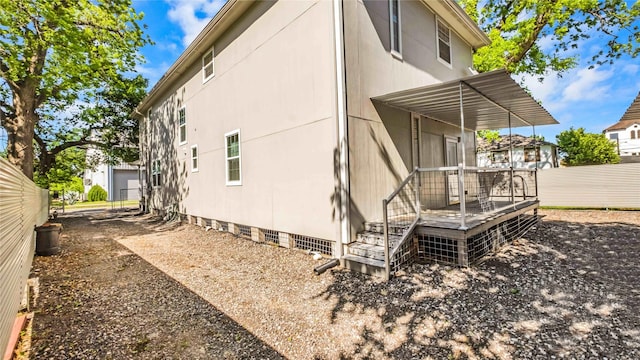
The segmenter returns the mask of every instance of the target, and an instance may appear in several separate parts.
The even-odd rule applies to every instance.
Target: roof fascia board
[[[458,35],[467,42],[475,49],[488,45],[491,43],[490,39],[454,0],[440,0],[436,1],[430,0],[422,0],[423,4],[430,8],[433,12],[447,22]]]

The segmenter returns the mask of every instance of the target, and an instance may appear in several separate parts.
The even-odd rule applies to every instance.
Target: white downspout
[[[348,244],[350,240],[349,205],[349,199],[350,195],[349,186],[348,145],[348,135],[346,101],[346,85],[344,55],[343,0],[333,0],[334,41],[335,48],[336,90],[337,122],[339,161],[339,181],[340,201],[339,205],[340,228],[340,242],[337,242],[335,257],[341,259],[343,252],[343,244]]]

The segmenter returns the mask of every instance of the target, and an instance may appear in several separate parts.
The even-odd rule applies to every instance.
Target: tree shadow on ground
[[[175,225],[154,219],[144,221],[145,226],[139,225],[133,214],[100,213],[87,218],[79,214],[60,217],[64,227],[61,255],[46,257],[35,257],[31,276],[39,277],[40,288],[33,322],[32,357],[37,358],[58,359],[81,358],[123,359],[136,358],[171,358],[198,359],[221,358],[229,359],[248,358],[284,358],[281,354],[206,301],[114,240],[125,221],[128,235],[147,234]],[[88,232],[87,227],[95,227]]]
[[[471,268],[457,268],[435,264],[415,265],[386,283],[368,276],[342,271],[334,272],[335,281],[316,297],[335,302],[330,322],[352,321],[360,335],[353,352],[343,352],[341,358],[491,358],[504,359],[568,357],[632,359],[640,357],[640,296],[637,284],[640,272],[637,262],[640,257],[640,226],[622,223],[591,224],[555,221],[544,222],[537,229]]]

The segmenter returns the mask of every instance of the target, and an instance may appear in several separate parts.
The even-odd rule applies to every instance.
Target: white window
[[[191,171],[193,172],[197,172],[198,170],[198,149],[197,145],[193,145],[192,147],[191,145]]]
[[[152,185],[153,187],[157,187],[161,185],[161,171],[160,160],[154,160],[152,163],[152,172],[151,170],[152,178]]]
[[[451,64],[451,35],[449,27],[443,23],[440,19],[437,19],[437,41],[438,59],[446,64],[450,66]]]
[[[202,61],[203,83],[207,81],[213,77],[214,75],[214,53],[213,48],[202,56]]]
[[[618,138],[618,134],[616,133],[610,133],[610,139],[613,140],[617,140]]]
[[[401,29],[400,6],[400,0],[389,0],[390,31],[390,40],[391,52],[400,55],[401,53],[401,35],[400,37]]]
[[[186,116],[186,112],[184,107],[183,107],[178,110],[179,133],[179,141],[181,145],[186,143],[187,141],[187,137]]]
[[[525,161],[528,162],[537,162],[541,161],[540,149],[538,148],[534,148],[536,149],[525,149]]]
[[[241,185],[241,159],[240,136],[240,130],[238,129],[225,134],[225,138],[226,178],[226,185]]]

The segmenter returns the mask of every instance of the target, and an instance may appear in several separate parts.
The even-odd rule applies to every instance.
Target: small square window
[[[214,75],[214,53],[212,48],[211,50],[204,54],[202,58],[203,83],[207,81],[213,77]]]
[[[241,154],[240,131],[239,129],[225,134],[226,180],[226,185],[241,185]]]
[[[183,107],[178,110],[179,134],[179,140],[180,144],[184,144],[187,142],[187,138],[186,117],[186,112],[184,107]]]
[[[192,147],[191,145],[191,171],[193,172],[197,172],[198,170],[198,149],[197,145],[193,145]]]
[[[439,18],[436,22],[437,23],[438,51],[438,59],[448,65],[451,65],[451,35],[449,27],[443,23]]]
[[[609,136],[610,139],[613,140],[617,140],[618,138],[618,134],[616,133],[610,133]]]

